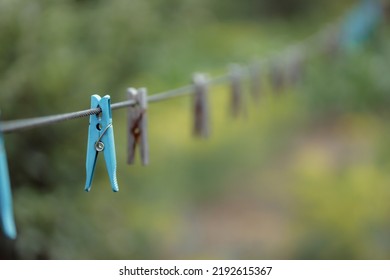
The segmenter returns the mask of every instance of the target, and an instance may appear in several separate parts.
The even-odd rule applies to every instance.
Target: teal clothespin
[[[87,152],[86,167],[86,180],[85,191],[89,192],[90,190],[96,164],[96,162],[99,152],[103,152],[106,164],[107,171],[109,176],[112,189],[115,192],[119,191],[116,174],[116,160],[114,136],[112,122],[112,117],[110,99],[109,94],[101,98],[99,95],[91,95],[91,109],[101,108],[101,113],[95,115],[91,115],[90,117]]]
[[[3,136],[0,130],[0,216],[1,226],[5,235],[11,239],[15,239],[17,235],[16,230],[14,219],[12,197],[9,175],[5,148],[4,147]]]
[[[341,44],[342,48],[347,51],[359,49],[362,44],[369,39],[379,25],[383,17],[383,13],[381,4],[379,0],[360,0],[356,5],[347,15],[342,25]]]

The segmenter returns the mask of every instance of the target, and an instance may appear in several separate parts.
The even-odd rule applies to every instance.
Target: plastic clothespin
[[[210,130],[209,127],[209,115],[208,96],[208,92],[207,79],[205,75],[201,74],[194,74],[193,79],[193,83],[195,88],[194,101],[194,123],[193,132],[195,136],[202,138],[208,138]]]
[[[8,169],[6,153],[4,146],[3,137],[0,130],[0,217],[1,227],[5,235],[6,236],[11,239],[15,239],[17,235],[14,218],[13,209],[12,196],[9,176]]]
[[[257,61],[255,61],[250,67],[251,88],[251,93],[253,98],[257,103],[259,99],[261,92],[261,80],[260,76],[261,74],[261,70],[260,63]]]
[[[133,164],[135,157],[135,151],[138,144],[139,146],[142,165],[149,165],[149,156],[148,133],[147,127],[148,123],[147,118],[147,113],[148,101],[147,92],[146,88],[141,88],[137,90],[133,88],[127,88],[127,95],[129,100],[134,100],[135,104],[128,109],[128,125],[127,129],[128,139],[128,158],[127,160],[128,164]]]
[[[116,173],[116,160],[115,147],[110,100],[109,94],[101,98],[99,95],[91,95],[91,109],[100,108],[102,112],[96,115],[91,115],[90,117],[87,152],[86,167],[86,180],[85,191],[89,192],[91,188],[91,185],[99,152],[103,152],[112,189],[115,192],[119,191]]]
[[[384,15],[383,12],[383,7],[381,2],[386,2],[388,1],[372,0],[362,0],[356,1],[356,5],[350,10],[341,24],[341,31],[340,46],[343,51],[355,51],[361,48],[364,43],[369,40],[378,28]]]
[[[236,118],[242,113],[243,107],[242,109],[243,104],[242,95],[242,82],[241,84],[242,76],[242,70],[240,66],[236,64],[232,64],[230,67],[231,90],[231,112],[233,117]]]

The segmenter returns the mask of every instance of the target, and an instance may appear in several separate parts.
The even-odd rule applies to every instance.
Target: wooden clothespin
[[[193,131],[194,135],[201,138],[208,138],[210,130],[209,127],[209,115],[208,96],[208,92],[207,79],[205,75],[201,74],[194,74],[193,78],[193,82],[195,89],[193,101],[194,122]]]
[[[303,78],[304,72],[304,68],[305,54],[304,56],[305,48],[299,45],[295,45],[290,47],[287,51],[286,56],[287,65],[286,67],[287,71],[285,81],[286,79],[286,83],[290,86],[296,86]]]
[[[128,124],[127,128],[128,140],[128,153],[127,164],[133,164],[135,160],[135,151],[138,144],[139,146],[142,165],[149,165],[149,150],[148,141],[147,118],[147,113],[148,101],[147,92],[146,88],[141,88],[137,90],[133,88],[128,88],[127,93],[128,99],[135,101],[134,105],[129,107],[128,112]]]
[[[258,103],[261,93],[261,79],[260,74],[261,76],[261,70],[260,63],[257,61],[255,61],[250,67],[251,88],[251,94],[256,103],[257,101]]]
[[[283,84],[285,83],[284,79],[285,79],[282,67],[280,60],[280,58],[274,58],[270,63],[270,67],[269,72],[270,70],[270,75],[271,85],[274,92],[280,94],[282,91],[285,85]]]
[[[240,66],[236,64],[232,64],[230,67],[231,92],[231,113],[234,118],[236,118],[241,114],[243,110],[242,83],[242,70]]]

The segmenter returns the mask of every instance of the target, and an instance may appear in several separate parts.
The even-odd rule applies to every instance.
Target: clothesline
[[[91,108],[84,110],[66,113],[26,119],[14,120],[0,122],[0,225],[7,237],[12,239],[16,238],[16,229],[13,215],[12,198],[7,162],[2,133],[12,133],[27,129],[53,124],[77,118],[90,117],[86,166],[87,166],[87,181],[85,187],[86,192],[90,189],[98,153],[103,152],[113,191],[119,191],[116,175],[116,160],[111,111],[128,107],[134,107],[129,111],[128,132],[128,163],[133,163],[134,159],[135,147],[139,145],[143,165],[148,164],[147,114],[146,114],[148,103],[159,102],[182,96],[194,94],[195,98],[194,108],[195,130],[199,136],[207,136],[208,132],[207,122],[208,118],[207,93],[207,87],[231,82],[233,114],[237,114],[240,105],[242,92],[240,90],[242,79],[248,78],[257,79],[259,73],[253,70],[262,67],[277,67],[275,83],[277,83],[281,75],[285,75],[285,71],[297,71],[296,67],[291,70],[290,63],[306,63],[309,58],[318,54],[334,50],[335,47],[340,47],[347,42],[342,40],[342,25],[338,19],[313,35],[297,43],[289,45],[282,50],[246,66],[232,65],[229,72],[213,78],[208,78],[204,75],[194,75],[193,84],[147,96],[146,88],[138,89],[128,89],[128,100],[110,104],[110,96],[101,97],[95,94],[91,98]],[[358,29],[346,29],[352,30],[349,39],[353,43],[358,42],[367,30],[360,29],[365,26],[360,24]],[[287,63],[287,67],[280,68],[281,62]],[[353,20],[349,17],[348,25],[353,25]],[[368,20],[366,24],[372,24]]]
[[[337,23],[333,23],[326,26],[318,32],[308,37],[300,42],[289,45],[282,50],[278,52],[271,53],[269,56],[255,62],[259,66],[265,66],[274,60],[282,58],[286,55],[291,55],[296,57],[300,56],[304,56],[308,57],[315,54],[315,52],[321,51],[316,46],[321,45],[325,41],[331,39],[337,29],[335,29]],[[86,117],[92,115],[101,113],[100,107],[96,109],[89,109],[61,114],[25,119],[5,121],[0,122],[0,133],[14,133],[23,130],[57,123],[69,120]],[[148,103],[154,103],[178,97],[192,94],[195,87],[192,83],[191,85],[186,85],[179,88],[169,90],[151,95],[148,98]],[[229,81],[231,74],[227,73],[207,80],[207,85],[211,86],[216,85],[223,84]],[[111,104],[111,109],[114,110],[125,108],[134,105],[136,102],[129,100]],[[250,65],[248,66],[240,66],[241,76],[246,77],[250,74]]]

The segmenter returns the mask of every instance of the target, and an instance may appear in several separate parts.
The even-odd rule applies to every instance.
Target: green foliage
[[[382,40],[377,46],[370,46],[368,51],[360,51],[350,54],[337,54],[332,57],[328,57],[335,63],[329,63],[323,60],[311,64],[303,94],[308,107],[312,109],[312,114],[322,116],[328,114],[330,110],[335,115],[341,114],[347,111],[373,113],[378,113],[387,114],[390,103],[390,97],[388,93],[390,83],[383,73],[389,70],[390,56],[388,40]],[[316,91],[316,95],[311,93]]]
[[[359,53],[310,61],[302,86],[274,95],[267,81],[267,69],[262,69],[263,89],[260,102],[256,104],[248,98],[247,119],[233,120],[227,117],[229,97],[227,86],[213,88],[211,99],[212,137],[205,142],[191,138],[191,101],[187,98],[154,105],[149,109],[151,165],[146,168],[125,165],[126,151],[125,111],[115,111],[113,116],[117,151],[120,193],[111,193],[102,156],[99,160],[91,193],[83,193],[87,118],[5,136],[14,193],[16,218],[19,236],[15,243],[1,240],[2,258],[103,259],[258,258],[389,258],[389,219],[388,214],[390,151],[390,131],[387,127],[390,84],[384,73],[388,73],[390,49],[385,29],[375,43]],[[292,0],[278,1],[135,0],[131,1],[45,1],[0,1],[0,101],[3,117],[7,119],[24,118],[89,108],[89,95],[110,93],[114,102],[124,99],[124,89],[129,86],[148,86],[151,93],[187,84],[193,72],[206,70],[213,74],[223,73],[228,62],[247,62],[256,53],[259,57],[307,35],[323,24],[322,18],[333,16],[350,1],[329,1],[318,10],[319,1]]]

